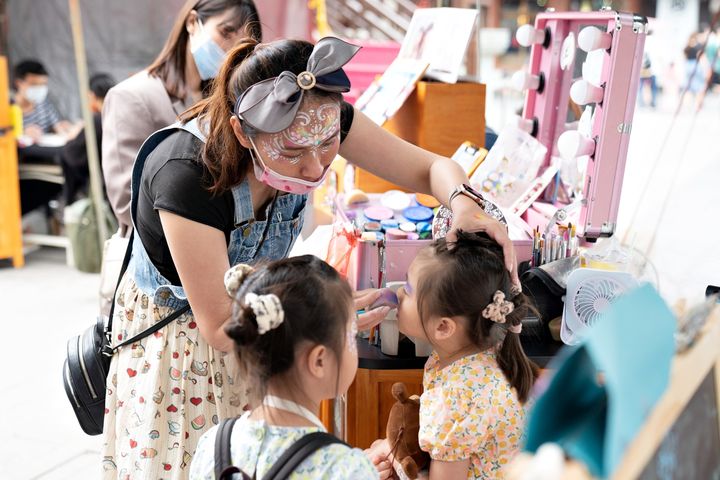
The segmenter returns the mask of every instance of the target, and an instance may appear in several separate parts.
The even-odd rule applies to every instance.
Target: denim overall
[[[286,194],[277,197],[272,217],[262,221],[256,221],[254,217],[252,201],[247,177],[242,183],[232,188],[234,203],[234,216],[235,228],[231,233],[228,248],[228,258],[231,266],[241,263],[251,264],[258,260],[277,260],[287,256],[302,228],[307,195]],[[173,285],[159,272],[150,259],[137,234],[128,270],[139,288],[154,299],[156,305],[167,306],[177,309],[187,304],[187,297],[182,287]],[[177,130],[185,130],[204,142],[206,136],[200,131],[196,118],[184,125],[177,123],[156,132],[145,141],[136,158],[133,169],[131,187],[131,214],[135,225],[138,199],[136,193],[139,189],[143,168],[148,155],[165,139]],[[270,222],[265,239],[259,251],[258,250],[267,222]],[[202,256],[203,246],[198,245],[197,254]]]

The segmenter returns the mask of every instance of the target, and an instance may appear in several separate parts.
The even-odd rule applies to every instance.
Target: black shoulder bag
[[[336,443],[348,445],[329,433],[319,431],[307,434],[300,438],[285,451],[266,474],[262,480],[285,480],[309,456],[322,447]],[[231,454],[231,434],[235,423],[238,417],[221,420],[219,424],[215,442],[215,480],[230,480],[234,474],[241,474],[244,480],[253,480],[248,475],[237,467],[232,465]]]
[[[96,323],[80,335],[70,339],[67,344],[67,353],[63,368],[63,378],[65,391],[82,429],[87,435],[100,435],[103,431],[107,376],[112,356],[120,348],[133,343],[152,334],[190,310],[189,304],[175,311],[148,329],[112,348],[111,343],[112,322],[115,305],[115,298],[123,276],[128,267],[132,251],[134,233],[130,237],[112,303],[107,323],[102,315],[98,316]]]

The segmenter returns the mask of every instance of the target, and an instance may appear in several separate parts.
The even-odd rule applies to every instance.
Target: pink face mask
[[[300,195],[309,193],[319,187],[324,181],[330,166],[326,167],[321,178],[316,181],[312,182],[293,177],[284,176],[278,173],[266,166],[253,141],[252,137],[248,137],[253,147],[250,151],[254,160],[253,165],[255,177],[261,182],[277,190]]]

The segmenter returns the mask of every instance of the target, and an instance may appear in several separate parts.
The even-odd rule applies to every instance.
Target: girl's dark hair
[[[257,41],[261,41],[262,31],[258,13],[253,0],[187,0],[177,16],[169,36],[161,52],[148,68],[149,74],[161,79],[168,94],[174,99],[185,99],[187,95],[187,88],[185,80],[186,54],[189,39],[189,35],[186,29],[186,21],[191,11],[195,10],[200,20],[203,21],[210,17],[222,14],[229,9],[235,9],[235,24],[232,29],[245,29],[245,35]]]
[[[534,309],[525,295],[511,296],[512,284],[505,266],[502,248],[484,233],[469,233],[460,231],[455,244],[449,244],[443,239],[436,241],[430,248],[436,260],[436,270],[420,275],[417,286],[418,312],[423,322],[432,316],[447,317],[463,317],[467,319],[468,331],[471,341],[481,349],[487,349],[501,344],[497,357],[498,363],[507,379],[516,390],[521,402],[526,402],[533,384],[538,375],[538,368],[526,356],[520,343],[519,335],[508,331],[508,327],[520,325],[527,312]],[[514,305],[514,311],[506,316],[506,324],[500,324],[483,317],[482,312],[493,300],[494,293],[501,290]]]
[[[233,317],[224,327],[226,334],[234,340],[243,373],[256,381],[258,388],[251,390],[261,398],[265,395],[266,382],[272,377],[286,373],[293,367],[297,347],[304,342],[324,345],[334,352],[339,362],[345,342],[346,325],[353,301],[349,284],[327,263],[312,255],[306,255],[276,261],[259,268],[247,276],[236,293]],[[276,328],[259,335],[256,317],[253,311],[244,301],[245,295],[252,292],[259,295],[274,294],[280,299],[284,313],[284,321]]]
[[[314,46],[309,42],[298,40],[280,40],[260,45],[256,40],[247,38],[230,51],[213,84],[210,96],[189,109],[180,116],[181,122],[187,122],[197,117],[210,118],[207,139],[204,148],[203,160],[211,177],[210,192],[221,193],[242,182],[253,162],[248,150],[241,146],[229,121],[234,112],[235,103],[241,94],[252,85],[261,81],[278,76],[284,71],[289,71],[297,75],[306,70],[308,60]],[[330,98],[339,102],[342,97],[338,94],[312,88],[306,96]],[[246,134],[253,134],[252,130],[244,126]]]

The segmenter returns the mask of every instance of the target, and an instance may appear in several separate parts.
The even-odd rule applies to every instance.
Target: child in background
[[[256,408],[245,413],[234,425],[230,441],[232,463],[251,478],[261,479],[288,447],[308,433],[325,430],[317,415],[321,401],[345,394],[356,373],[358,362],[355,338],[356,332],[356,316],[350,287],[328,264],[313,256],[307,255],[277,261],[254,271],[246,265],[234,266],[226,277],[226,283],[236,302],[233,318],[225,325],[225,331],[234,341],[244,375],[253,380],[251,394]],[[290,479],[377,479],[379,469],[386,479],[392,472],[390,465],[378,462],[378,471],[362,451],[337,443],[322,448],[307,457],[291,475]],[[214,479],[215,438],[218,430],[216,426],[201,437],[190,471],[190,479]]]
[[[486,479],[503,477],[502,468],[508,464],[518,449],[523,433],[526,403],[538,371],[523,352],[519,338],[522,320],[528,309],[527,298],[513,287],[504,263],[502,247],[485,235],[459,232],[457,242],[448,244],[444,239],[421,251],[409,268],[407,284],[398,292],[400,303],[398,314],[399,328],[403,333],[429,341],[435,348],[425,366],[421,400],[419,441],[421,448],[431,455],[430,479]]]

